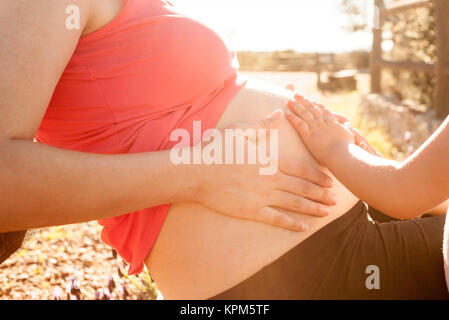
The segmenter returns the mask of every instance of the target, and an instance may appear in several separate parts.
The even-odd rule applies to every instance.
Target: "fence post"
[[[436,23],[437,56],[436,75],[436,88],[435,111],[439,117],[444,117],[449,114],[449,74],[445,73],[448,66],[449,58],[448,46],[449,28],[448,18],[449,14],[449,1],[445,0],[434,0],[435,15]]]
[[[317,76],[317,88],[320,89],[321,89],[321,62],[320,53],[316,53],[315,56],[315,68]]]
[[[370,59],[371,75],[371,92],[376,93],[380,93],[381,89],[381,67],[378,62],[382,56],[382,34],[383,16],[382,11],[384,7],[384,3],[383,0],[375,0],[374,3],[375,7],[374,8],[373,35],[373,43],[371,55]]]

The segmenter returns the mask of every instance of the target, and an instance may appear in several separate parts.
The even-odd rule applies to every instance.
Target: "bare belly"
[[[248,278],[265,266],[271,263],[316,232],[351,209],[359,200],[337,181],[332,191],[338,196],[338,204],[333,209],[331,215],[325,218],[318,218],[303,216],[304,221],[309,224],[309,231],[302,233],[297,233],[254,222],[235,219],[219,214],[210,209],[194,203],[172,204],[157,241],[145,263],[166,299],[203,299],[211,297],[226,290]],[[256,82],[250,81],[240,90],[228,107],[217,126],[221,128],[237,122],[243,122],[262,119],[278,108],[285,108],[285,103],[292,95],[284,89]],[[319,166],[304,146],[298,135],[285,119],[279,130],[279,140],[280,152],[317,167]]]

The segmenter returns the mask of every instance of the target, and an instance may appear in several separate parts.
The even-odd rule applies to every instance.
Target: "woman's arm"
[[[88,1],[26,1],[8,0],[0,2],[0,108],[2,116],[0,120],[0,188],[2,196],[0,200],[0,231],[9,231],[39,226],[71,223],[109,217],[154,205],[182,199],[181,195],[190,195],[194,179],[187,179],[179,185],[168,183],[180,175],[188,177],[190,171],[181,167],[171,168],[167,152],[163,153],[117,156],[105,156],[65,151],[32,142],[58,80],[73,52],[83,28],[86,24],[90,13]],[[65,25],[65,9],[70,3],[80,7],[81,26],[80,30],[68,30]],[[148,180],[159,187],[150,191]]]
[[[126,155],[100,155],[68,151],[33,142],[34,136],[44,115],[56,85],[75,48],[84,27],[89,24],[91,0],[48,0],[44,1],[2,0],[0,6],[0,136],[0,232],[4,232],[43,226],[73,223],[110,217],[166,203],[185,201],[197,201],[210,206],[219,212],[295,230],[304,230],[303,223],[275,208],[296,208],[296,211],[314,215],[323,215],[324,205],[318,203],[332,203],[329,192],[317,185],[330,186],[327,176],[321,172],[284,158],[279,159],[280,171],[274,176],[260,176],[256,166],[184,165],[176,166],[171,163],[169,151]],[[77,5],[80,10],[81,24],[80,29],[67,29],[65,22],[67,5]],[[281,119],[266,119],[258,125],[272,127],[279,123]],[[311,182],[302,181],[298,176],[305,177]],[[307,191],[309,199],[303,198]]]
[[[387,160],[369,153],[356,146],[354,142],[354,137],[348,129],[337,122],[327,110],[322,110],[306,99],[297,96],[298,103],[291,101],[288,106],[297,116],[291,114],[287,116],[300,134],[304,142],[319,162],[328,167],[335,176],[354,194],[371,205],[391,216],[402,219],[417,217],[445,201],[449,196],[449,117],[423,146],[403,163]]]

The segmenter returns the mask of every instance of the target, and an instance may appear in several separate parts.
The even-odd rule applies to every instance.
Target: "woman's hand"
[[[289,101],[287,105],[292,112],[287,115],[288,119],[300,135],[303,141],[309,150],[322,165],[327,165],[327,161],[332,156],[332,152],[335,147],[355,143],[354,135],[348,127],[339,123],[329,110],[320,108],[314,103],[298,95],[295,96],[296,101]]]
[[[293,159],[279,155],[279,170],[273,175],[261,175],[259,171],[261,165],[229,165],[217,164],[202,166],[200,175],[201,183],[200,189],[197,193],[195,200],[219,212],[239,218],[257,221],[296,231],[305,231],[308,227],[299,216],[281,211],[283,209],[298,213],[320,217],[328,216],[331,206],[336,204],[336,198],[328,189],[333,185],[332,179],[319,170],[306,165]],[[259,122],[233,125],[233,129],[277,129],[282,119],[283,112],[278,112],[271,118],[267,118]],[[246,139],[245,144],[253,143]]]

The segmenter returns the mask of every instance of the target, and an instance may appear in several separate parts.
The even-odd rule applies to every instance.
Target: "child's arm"
[[[293,114],[286,115],[301,136],[305,144],[319,162],[328,167],[338,180],[342,182],[353,194],[374,207],[395,218],[406,219],[417,217],[440,204],[449,198],[449,117],[426,143],[409,158],[401,163],[389,160],[370,154],[355,145],[353,136],[349,129],[337,122],[329,111],[321,109],[309,101],[297,95],[294,101],[290,101],[288,105]]]

